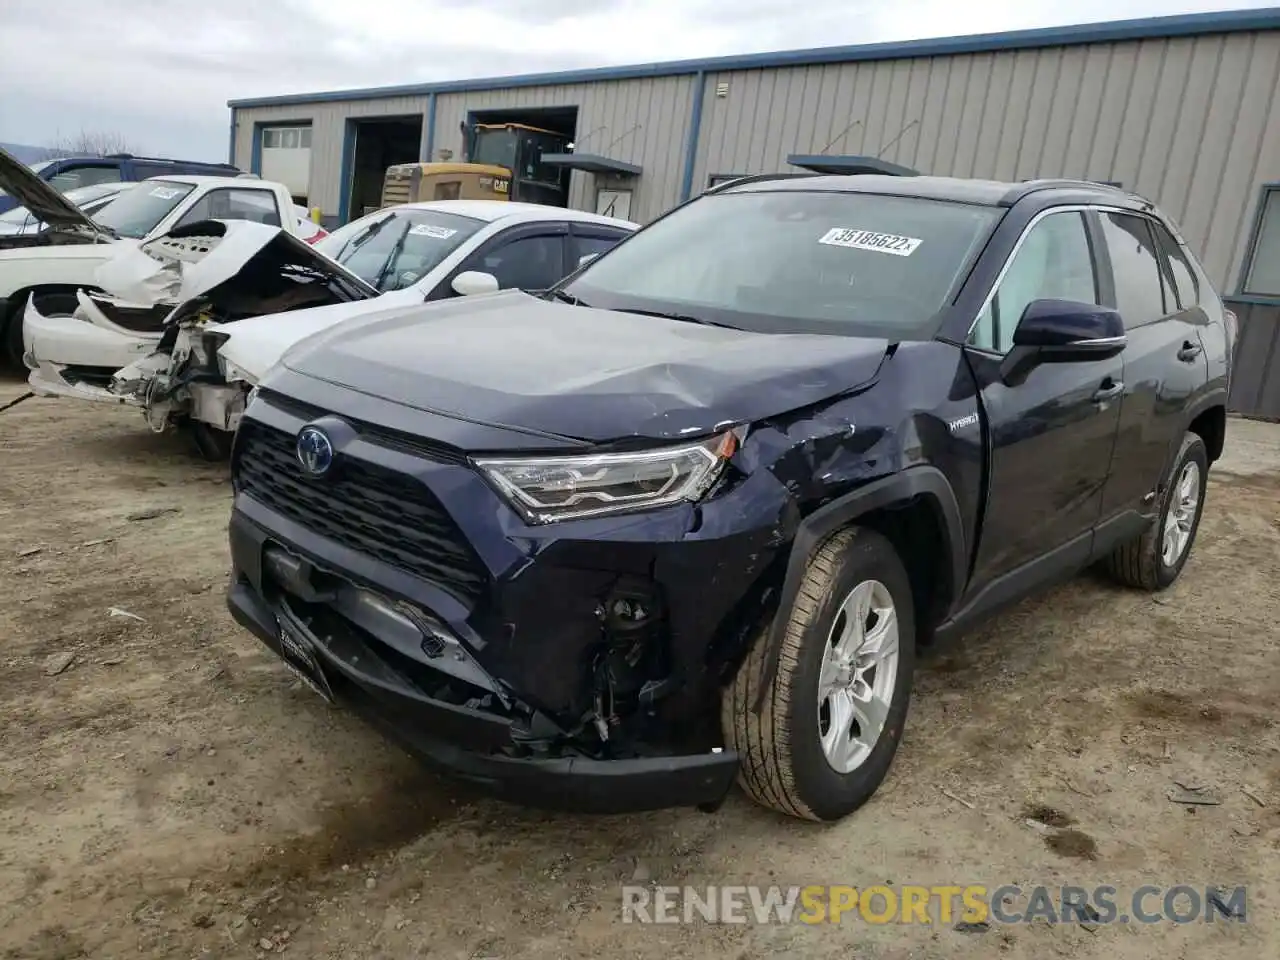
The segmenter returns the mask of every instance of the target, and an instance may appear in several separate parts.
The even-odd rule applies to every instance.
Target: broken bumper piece
[[[314,689],[346,707],[427,762],[499,798],[527,806],[595,814],[624,813],[684,806],[717,807],[730,791],[738,769],[738,754],[728,750],[699,754],[598,760],[563,747],[556,756],[530,752],[527,722],[503,711],[442,700],[429,695],[406,675],[404,663],[389,644],[376,651],[353,629],[344,629],[345,618],[331,617],[321,631],[312,630],[294,611],[299,599],[283,595],[270,602],[237,570],[227,597],[232,616],[281,658]]]

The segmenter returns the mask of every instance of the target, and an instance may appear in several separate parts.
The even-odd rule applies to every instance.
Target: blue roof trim
[[[239,108],[350,101],[456,92],[468,92],[601,81],[693,75],[700,73],[934,56],[1207,34],[1280,29],[1280,7],[1190,14],[964,36],[809,49],[498,77],[229,100],[228,107]]]

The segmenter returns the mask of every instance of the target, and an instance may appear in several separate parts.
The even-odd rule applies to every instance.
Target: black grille
[[[468,602],[478,598],[487,578],[481,564],[453,520],[426,487],[414,478],[379,466],[343,457],[331,477],[316,480],[305,478],[295,455],[295,436],[247,418],[238,426],[241,436],[236,468],[237,488],[269,508],[329,540],[437,584]]]
[[[357,431],[364,440],[392,449],[444,463],[465,463],[465,457],[459,450],[440,443],[344,416],[344,420]],[[322,408],[270,390],[262,389],[259,394],[263,401],[304,421],[319,419],[329,413]]]

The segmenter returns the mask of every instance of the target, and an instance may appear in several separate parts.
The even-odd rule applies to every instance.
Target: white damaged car
[[[589,258],[604,252],[639,227],[635,223],[562,208],[502,201],[447,200],[403,205],[377,211],[331,233],[313,246],[280,229],[249,222],[209,220],[189,225],[132,248],[121,249],[98,269],[94,282],[101,292],[79,291],[76,314],[86,359],[94,355],[94,339],[108,335],[117,347],[128,337],[133,358],[107,375],[80,379],[71,391],[45,382],[40,335],[47,326],[35,303],[26,307],[24,346],[33,392],[139,406],[152,429],[189,428],[204,457],[225,458],[251,389],[291,346],[346,319],[404,305],[513,288],[539,290],[551,287]],[[68,325],[60,324],[58,352],[69,357]]]

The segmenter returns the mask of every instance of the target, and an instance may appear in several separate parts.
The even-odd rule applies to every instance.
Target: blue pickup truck
[[[31,168],[41,180],[49,183],[61,193],[74,188],[109,182],[134,182],[157,176],[182,174],[189,175],[235,176],[244,172],[229,163],[189,161],[136,156],[131,154],[118,153],[101,156],[81,156],[50,159],[31,164]],[[17,205],[16,199],[0,189],[0,214]]]

